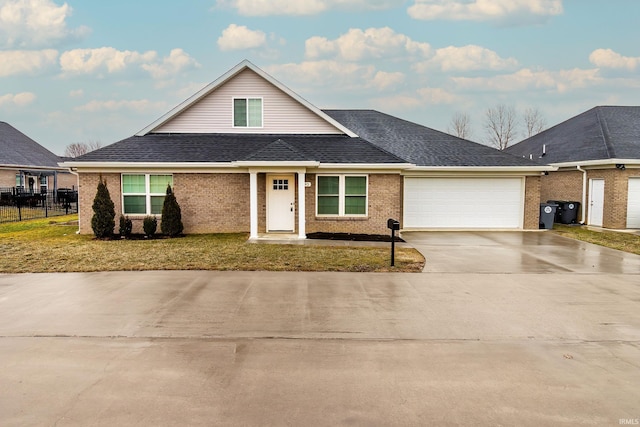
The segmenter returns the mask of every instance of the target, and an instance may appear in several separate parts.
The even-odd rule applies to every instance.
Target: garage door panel
[[[640,177],[630,177],[628,183],[627,215],[627,228],[640,228]]]
[[[423,178],[407,177],[405,181],[404,228],[491,228],[514,229],[522,228],[523,204],[523,180],[518,178]]]

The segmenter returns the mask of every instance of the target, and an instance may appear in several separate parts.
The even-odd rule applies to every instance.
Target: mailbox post
[[[391,231],[391,267],[395,266],[395,232],[396,230],[400,230],[400,225],[398,221],[390,218],[387,222],[387,226]]]

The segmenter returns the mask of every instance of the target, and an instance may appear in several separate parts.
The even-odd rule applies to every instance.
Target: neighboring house
[[[512,154],[540,160],[559,169],[541,178],[541,201],[554,200],[580,201],[582,205],[580,220],[586,224],[615,229],[640,228],[640,106],[600,106],[589,110],[507,149]]]
[[[549,167],[384,114],[367,110],[319,110],[250,62],[244,61],[134,136],[63,163],[80,174],[80,232],[91,233],[92,203],[100,176],[105,179],[117,212],[129,216],[138,230],[143,216],[160,214],[167,184],[171,184],[181,206],[186,233],[229,232],[249,232],[252,239],[268,233],[289,233],[301,238],[312,232],[341,232],[387,234],[387,218],[399,219],[404,229],[538,229],[540,177]]]
[[[32,193],[40,193],[44,191],[52,191],[61,188],[77,188],[77,177],[69,172],[67,168],[60,167],[58,163],[64,160],[48,150],[24,134],[5,122],[0,122],[0,189],[15,188],[20,191]]]

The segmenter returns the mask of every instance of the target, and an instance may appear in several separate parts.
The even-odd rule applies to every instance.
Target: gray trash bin
[[[580,202],[574,201],[565,201],[562,206],[562,211],[560,217],[560,222],[563,224],[573,224],[577,223],[578,211],[580,207]]]
[[[553,229],[553,227],[556,211],[559,205],[548,203],[541,203],[540,206],[539,229]]]

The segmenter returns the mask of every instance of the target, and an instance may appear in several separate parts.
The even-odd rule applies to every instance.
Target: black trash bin
[[[539,229],[553,229],[553,225],[557,208],[558,208],[558,204],[546,203],[540,203],[540,208]]]
[[[573,224],[577,223],[578,213],[580,206],[580,202],[574,201],[567,201],[563,202],[560,214],[560,223],[565,224]]]
[[[557,205],[556,212],[555,210],[554,221],[556,223],[560,223],[563,209],[563,207],[566,202],[559,200],[547,200],[546,204],[553,204]]]

